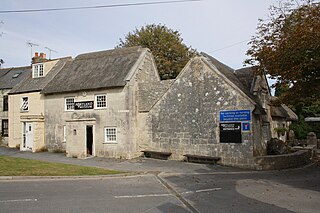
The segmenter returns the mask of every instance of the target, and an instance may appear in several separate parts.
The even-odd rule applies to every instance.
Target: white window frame
[[[37,78],[45,76],[44,75],[44,64],[34,64],[33,67],[33,78]]]
[[[105,143],[113,143],[113,144],[117,143],[117,128],[115,127],[105,127],[104,130]],[[115,139],[113,140],[109,138],[112,137],[113,135]],[[115,132],[110,132],[110,130],[113,131]],[[111,137],[108,137],[109,136]]]
[[[23,112],[28,112],[29,110],[29,98],[27,97],[23,97],[21,98],[21,102],[20,111]],[[25,104],[24,99],[28,100],[26,102],[27,107],[26,108],[28,109],[24,109],[23,107]]]
[[[69,97],[65,97],[64,102],[65,107],[65,111],[74,111],[74,109],[75,97],[71,96]],[[73,108],[69,109],[68,106],[67,100],[69,99],[73,99]]]
[[[106,109],[107,107],[107,94],[96,94],[95,97],[95,101],[94,106],[95,104],[95,109]],[[98,106],[98,103],[101,103],[98,101],[98,97],[100,96],[105,96],[105,106]]]

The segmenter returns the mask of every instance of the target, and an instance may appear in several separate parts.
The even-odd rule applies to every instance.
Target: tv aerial
[[[46,48],[49,52],[49,59],[51,59],[51,53],[53,52],[58,53],[58,52],[48,47],[45,47],[45,50]]]
[[[31,57],[32,59],[33,51],[33,46],[40,46],[37,44],[33,43],[29,41],[28,40],[27,45],[29,45],[31,49]]]

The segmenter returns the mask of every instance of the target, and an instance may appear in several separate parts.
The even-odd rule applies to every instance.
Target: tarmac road
[[[104,161],[103,165],[114,167],[135,170],[144,171],[143,175],[104,177],[91,178],[39,179],[35,178],[6,180],[0,178],[0,212],[118,212],[228,212],[319,212],[320,206],[320,166],[315,164],[304,168],[291,170],[262,172],[235,169],[216,166],[193,164],[181,162],[172,162],[148,159],[140,160],[116,162]],[[52,162],[55,156],[49,153],[38,154],[16,152],[16,154],[0,148],[0,154],[7,155],[34,158],[48,156]],[[85,161],[77,160],[83,164],[93,164],[94,160]],[[58,155],[58,160],[62,157]]]

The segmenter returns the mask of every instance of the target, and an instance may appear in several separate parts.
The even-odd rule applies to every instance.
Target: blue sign
[[[250,131],[250,123],[249,122],[246,122],[242,123],[242,131]]]
[[[220,122],[225,122],[244,121],[250,121],[251,119],[251,114],[250,110],[231,110],[229,111],[220,111]]]

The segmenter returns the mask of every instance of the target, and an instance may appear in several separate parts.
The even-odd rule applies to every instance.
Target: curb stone
[[[0,181],[7,180],[68,180],[95,179],[103,179],[121,177],[128,177],[141,176],[148,175],[148,173],[138,172],[132,172],[131,173],[117,174],[105,175],[101,175],[81,176],[0,176]]]

